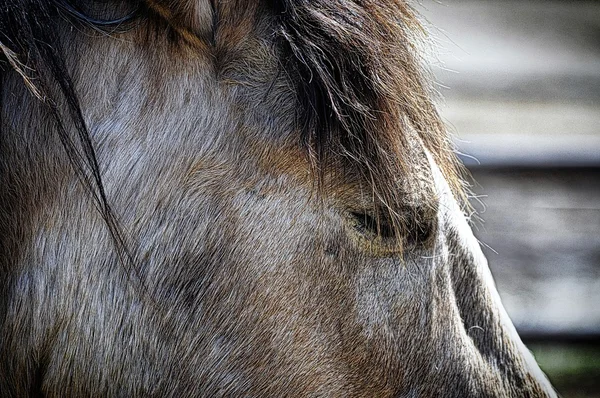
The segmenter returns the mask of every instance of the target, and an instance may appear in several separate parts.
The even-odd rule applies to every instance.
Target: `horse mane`
[[[0,91],[2,87],[7,66],[17,72],[35,97],[45,105],[50,115],[57,133],[76,174],[93,199],[96,206],[108,229],[122,263],[131,271],[134,261],[116,217],[111,207],[106,195],[95,150],[73,84],[64,62],[64,54],[58,46],[56,20],[59,15],[59,9],[70,4],[63,0],[48,1],[30,0],[8,0],[0,8]],[[0,135],[5,125],[0,119]],[[59,103],[64,103],[66,107],[60,107]],[[91,20],[86,23],[96,22]]]
[[[432,101],[432,90],[418,54],[416,43],[420,43],[424,32],[413,10],[402,0],[265,0],[267,7],[274,11],[274,36],[283,49],[285,62],[281,66],[288,69],[295,85],[298,104],[297,119],[301,142],[319,173],[326,169],[332,158],[338,157],[358,171],[372,190],[378,206],[389,211],[394,225],[394,204],[401,203],[402,193],[395,182],[400,171],[408,169],[411,159],[404,131],[411,129],[418,135],[437,163],[457,196],[464,199],[459,166],[444,125]],[[66,0],[8,0],[0,9],[0,49],[5,57],[0,58],[1,75],[8,65],[21,76],[34,95],[46,104],[67,154],[77,174],[92,195],[122,255],[130,259],[124,239],[105,194],[96,155],[73,85],[63,61],[64,54],[57,45],[57,16],[62,13],[96,27],[111,26],[111,21],[99,21],[81,14]],[[134,17],[130,15],[112,22],[117,24]],[[60,109],[58,103],[66,103],[66,109]],[[142,3],[141,11],[148,10]]]

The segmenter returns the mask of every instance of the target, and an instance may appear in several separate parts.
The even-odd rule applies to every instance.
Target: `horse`
[[[157,396],[162,397],[556,397],[556,393],[517,334],[500,301],[486,261],[471,231],[466,179],[435,103],[436,97],[423,53],[427,35],[414,8],[402,0],[6,0],[0,7],[0,396],[5,397]]]

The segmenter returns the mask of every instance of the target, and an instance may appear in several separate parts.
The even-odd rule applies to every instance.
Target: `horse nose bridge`
[[[450,187],[432,157],[428,154],[439,201],[438,221],[440,226],[440,238],[447,251],[447,259],[445,265],[448,277],[448,290],[451,296],[455,333],[454,343],[458,344],[457,348],[462,349],[470,376],[487,375],[478,382],[481,392],[476,396],[555,396],[549,383],[522,342],[502,305],[485,257],[478,242],[473,233],[463,212],[454,196]]]

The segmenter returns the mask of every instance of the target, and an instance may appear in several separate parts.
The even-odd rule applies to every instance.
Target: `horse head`
[[[519,338],[498,297],[484,257],[468,225],[467,196],[450,140],[432,99],[431,83],[419,51],[424,32],[412,8],[402,0],[149,0],[143,1],[81,0],[11,0],[0,6],[0,47],[3,54],[0,79],[0,286],[0,390],[3,396],[129,396],[552,397],[556,394]]]

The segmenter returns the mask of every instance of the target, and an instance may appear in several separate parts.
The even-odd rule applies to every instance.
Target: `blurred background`
[[[429,23],[428,30],[435,41],[437,57],[431,59],[439,85],[437,89],[445,99],[441,106],[442,114],[455,135],[461,156],[476,181],[474,205],[483,221],[474,221],[474,232],[481,242],[505,306],[522,337],[563,397],[600,397],[600,1],[521,0],[445,0],[440,3],[428,0],[419,4],[418,9]]]

